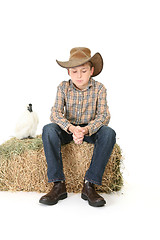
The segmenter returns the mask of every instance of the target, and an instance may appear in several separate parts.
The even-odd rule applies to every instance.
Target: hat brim
[[[77,67],[86,63],[90,61],[91,62],[92,62],[94,69],[93,75],[92,75],[93,77],[99,75],[103,68],[103,61],[102,57],[100,53],[96,53],[96,54],[89,58],[81,59],[76,59],[63,62],[61,61],[56,60],[56,61],[61,67],[65,68],[69,69],[67,68],[72,68]]]

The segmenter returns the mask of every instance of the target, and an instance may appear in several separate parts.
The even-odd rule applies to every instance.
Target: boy
[[[96,76],[102,71],[103,65],[103,60],[101,55],[97,52],[92,58],[90,49],[80,47],[71,49],[69,61],[65,62],[56,61],[60,66],[67,69],[71,79],[68,81],[64,81],[58,86],[56,100],[51,112],[51,123],[45,126],[44,125],[42,137],[48,168],[48,182],[54,182],[54,185],[50,192],[44,196],[42,196],[39,202],[48,205],[54,205],[60,200],[64,199],[67,197],[61,152],[61,144],[67,144],[73,140],[76,144],[80,144],[84,141],[95,144],[92,158],[90,166],[86,173],[81,198],[87,200],[90,205],[96,207],[104,206],[106,202],[94,189],[94,184],[101,185],[104,170],[116,141],[116,134],[114,130],[107,126],[110,119],[110,115],[107,104],[106,95],[106,90],[105,86],[92,78],[92,77]]]

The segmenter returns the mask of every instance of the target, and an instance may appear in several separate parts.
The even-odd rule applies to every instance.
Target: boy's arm
[[[98,96],[97,108],[96,115],[95,119],[91,121],[90,122],[87,126],[89,132],[89,136],[90,136],[95,133],[104,125],[108,125],[108,124],[110,120],[110,114],[109,109],[107,103],[107,97],[106,88],[103,86],[100,90]]]
[[[62,129],[69,133],[68,130],[68,129],[71,124],[64,116],[65,99],[64,94],[62,87],[62,84],[60,84],[57,89],[57,93],[55,103],[51,110],[51,113],[50,118],[51,122],[58,124]]]

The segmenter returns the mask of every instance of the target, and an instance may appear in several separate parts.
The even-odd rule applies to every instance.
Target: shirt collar
[[[70,86],[70,90],[73,89],[75,89],[77,91],[82,91],[82,92],[86,91],[91,87],[93,86],[93,81],[91,77],[88,83],[88,85],[85,89],[81,90],[77,89],[76,87],[73,83],[71,79],[69,81]]]

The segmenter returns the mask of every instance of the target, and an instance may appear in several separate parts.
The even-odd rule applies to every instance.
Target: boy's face
[[[68,73],[70,76],[72,81],[77,88],[81,90],[85,89],[88,85],[89,80],[92,75],[94,71],[94,67],[91,68],[89,63],[86,63],[86,64],[76,67],[68,69]]]

